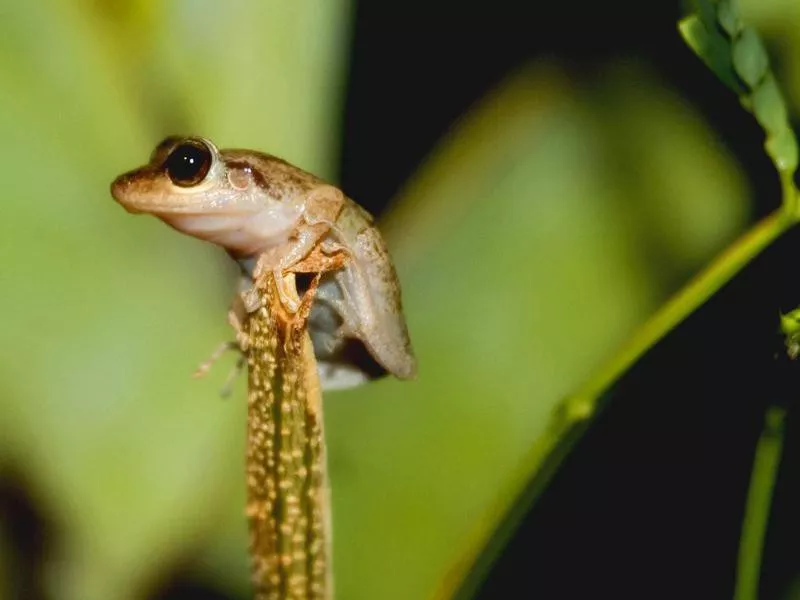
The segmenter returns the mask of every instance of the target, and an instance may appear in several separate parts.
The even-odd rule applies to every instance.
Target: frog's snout
[[[112,197],[130,213],[139,213],[143,211],[136,208],[131,201],[134,182],[133,173],[126,173],[116,178],[111,184],[110,189]]]

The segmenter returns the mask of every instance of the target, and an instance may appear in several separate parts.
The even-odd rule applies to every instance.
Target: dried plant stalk
[[[252,573],[256,600],[328,600],[333,598],[330,547],[330,503],[326,469],[326,453],[323,429],[321,394],[314,355],[306,325],[310,304],[318,278],[312,286],[297,313],[290,315],[284,310],[279,299],[274,278],[270,275],[258,284],[264,307],[251,314],[244,326],[249,340],[246,352],[248,364],[247,515],[249,520]]]

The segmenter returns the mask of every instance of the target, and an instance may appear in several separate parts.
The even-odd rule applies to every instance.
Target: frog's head
[[[229,212],[232,205],[237,205],[237,209],[241,209],[240,202],[233,202],[234,196],[238,196],[238,191],[233,189],[228,181],[225,165],[216,146],[209,140],[197,137],[181,137],[173,136],[165,139],[155,147],[147,164],[120,176],[112,183],[111,190],[113,197],[131,213],[150,213],[161,217],[172,214],[221,213]]]
[[[248,255],[263,249],[266,240],[276,240],[292,229],[299,215],[300,207],[270,195],[261,182],[261,176],[248,161],[232,161],[209,140],[201,137],[182,137],[172,136],[165,139],[155,147],[147,164],[117,177],[111,185],[111,195],[129,212],[153,214],[172,227],[187,234],[219,244],[237,255]]]

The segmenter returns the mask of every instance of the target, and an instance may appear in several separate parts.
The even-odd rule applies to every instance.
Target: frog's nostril
[[[139,212],[133,207],[131,202],[132,198],[131,193],[132,179],[128,174],[124,174],[115,179],[112,183],[110,188],[111,194],[115,200],[123,206],[128,212]]]
[[[126,174],[118,177],[112,182],[111,187],[111,193],[114,198],[118,201],[122,201],[130,185],[130,179]]]

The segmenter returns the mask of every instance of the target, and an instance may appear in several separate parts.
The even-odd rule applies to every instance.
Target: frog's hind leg
[[[353,299],[344,280],[346,276],[345,272],[352,267],[349,265],[340,271],[336,272],[332,280],[320,287],[317,293],[318,301],[331,307],[338,315],[341,322],[334,335],[339,339],[350,338],[361,338],[362,331],[361,320],[357,308],[353,303]]]

